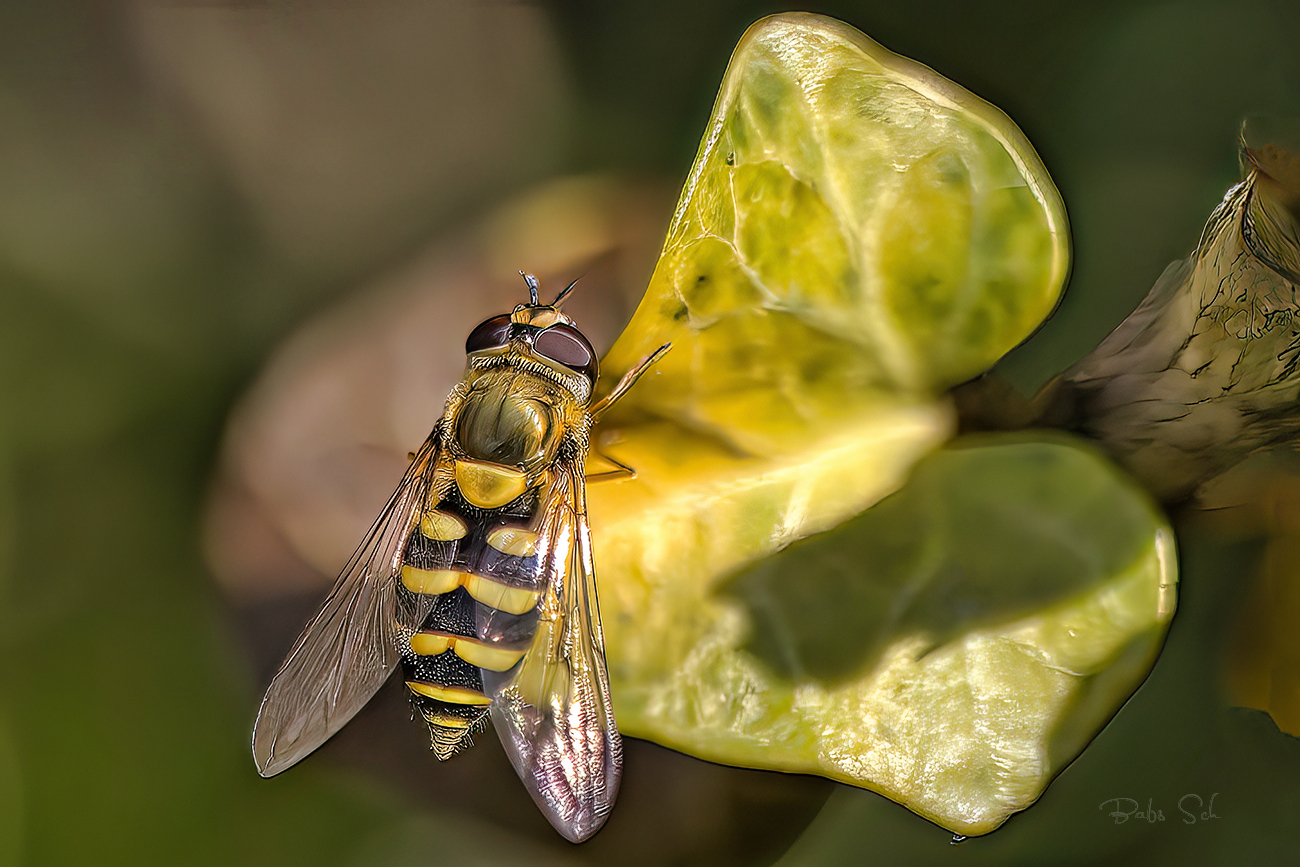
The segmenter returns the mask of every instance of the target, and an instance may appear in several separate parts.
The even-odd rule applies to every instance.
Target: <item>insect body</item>
[[[586,513],[584,467],[591,425],[668,347],[662,347],[622,378],[607,397],[593,403],[598,361],[590,344],[557,307],[572,284],[549,305],[538,304],[536,279],[526,274],[532,302],[481,323],[467,339],[468,369],[448,399],[445,411],[392,497],[275,676],[260,709],[253,736],[253,753],[262,776],[276,775],[311,752],[349,720],[399,665],[414,707],[429,726],[434,753],[445,760],[464,747],[491,716],[513,765],[543,812],[562,835],[578,843],[601,827],[616,797],[621,770],[621,741],[612,715]]]

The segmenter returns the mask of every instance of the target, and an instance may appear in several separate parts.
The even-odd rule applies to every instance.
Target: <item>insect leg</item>
[[[622,377],[611,392],[591,407],[590,412],[593,420],[598,419],[601,414],[612,406],[622,395],[628,391],[643,374],[671,348],[671,343],[666,343],[644,359]]]
[[[589,483],[625,480],[630,480],[636,477],[635,469],[592,447],[588,454],[593,454],[613,465],[615,469],[585,474],[585,481]]]

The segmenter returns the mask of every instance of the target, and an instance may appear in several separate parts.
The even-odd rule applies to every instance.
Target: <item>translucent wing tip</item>
[[[259,751],[258,743],[255,740],[253,744],[254,758],[259,775],[264,778],[271,778],[291,766],[292,763],[279,761],[272,755]]]
[[[576,821],[571,824],[566,824],[559,821],[554,817],[547,814],[554,828],[566,839],[575,844],[584,842],[596,833],[604,824],[609,814],[583,817],[583,821]]]
[[[260,714],[258,720],[255,724],[251,744],[254,760],[259,774],[266,779],[278,774],[295,764],[301,756],[295,755],[290,750],[288,755],[277,754],[276,745],[276,738],[266,733]]]
[[[495,727],[507,754],[537,806],[558,833],[573,843],[582,843],[602,828],[611,813],[620,786],[622,767],[622,744],[620,735],[606,716],[578,723],[577,727],[556,726],[554,718],[532,706],[507,700],[495,701],[491,708]]]
[[[311,753],[333,734],[352,714],[347,715],[333,725],[316,709],[317,713],[295,714],[287,718],[276,710],[286,705],[275,689],[281,683],[277,676],[264,700],[255,723],[251,743],[254,760],[260,775],[265,778],[274,776],[290,768]]]
[[[528,788],[540,810],[559,834],[572,843],[582,843],[598,832],[606,822],[611,813],[616,790],[609,793],[608,798],[603,798],[599,803],[581,802],[554,803],[530,785]],[[613,782],[617,787],[617,778]]]

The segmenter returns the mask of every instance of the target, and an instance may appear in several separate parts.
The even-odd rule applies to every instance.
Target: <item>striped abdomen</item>
[[[411,533],[404,551],[400,592],[431,596],[432,609],[403,651],[402,670],[416,708],[429,725],[436,755],[444,760],[469,743],[469,736],[484,723],[490,699],[484,689],[484,672],[504,672],[517,664],[530,647],[537,628],[538,606],[544,583],[535,529],[541,489],[527,490],[496,509],[471,505],[455,486],[435,507],[423,513],[419,524]]]

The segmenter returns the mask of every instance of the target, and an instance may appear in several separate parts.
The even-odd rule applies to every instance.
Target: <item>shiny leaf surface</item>
[[[893,54],[846,25],[819,16],[792,14],[765,19],[752,27],[736,49],[644,301],[604,369],[624,370],[668,339],[680,346],[659,368],[662,375],[637,395],[637,403],[719,430],[741,446],[768,445],[863,407],[877,391],[934,392],[980,373],[1035,329],[1058,302],[1068,258],[1066,220],[1059,196],[1029,143],[1005,114],[926,68]]]
[[[607,632],[618,716],[623,730],[717,761],[789,771],[813,772],[879,791],[956,833],[983,834],[1035,800],[1054,774],[1073,758],[1148,673],[1175,607],[1172,531],[1148,498],[1106,460],[1074,442],[989,438],[924,457],[903,489],[849,521],[743,570],[708,569],[718,561],[708,531],[681,518],[682,507],[655,509],[603,526],[599,553],[606,581]],[[635,546],[649,526],[662,534],[656,563]]]
[[[1098,457],[1065,444],[1019,444],[930,454],[953,434],[945,388],[979,373],[1033,330],[1056,304],[1069,255],[1061,202],[1030,146],[1003,114],[930,71],[889,53],[849,27],[815,16],[786,14],[755,24],[737,48],[646,297],[603,367],[615,377],[667,341],[674,347],[595,431],[595,449],[637,469],[636,480],[592,486],[590,500],[617,714],[622,730],[716,761],[824,775],[881,791],[952,830],[982,834],[1033,801],[1147,673],[1173,606],[1168,528],[1139,492]],[[881,502],[921,460],[913,479],[895,498]]]

